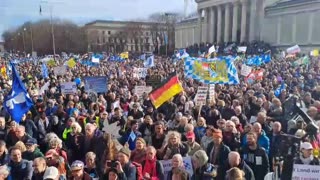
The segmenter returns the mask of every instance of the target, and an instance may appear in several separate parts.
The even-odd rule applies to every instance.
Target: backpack
[[[134,162],[131,163],[136,167],[136,180],[143,180],[142,165],[138,163]]]

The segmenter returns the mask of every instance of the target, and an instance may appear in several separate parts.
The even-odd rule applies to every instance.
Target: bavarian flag
[[[176,95],[183,91],[183,88],[180,83],[177,75],[176,74],[172,74],[165,80],[154,90],[149,95],[152,102],[156,109],[157,108],[161,106],[161,105]]]

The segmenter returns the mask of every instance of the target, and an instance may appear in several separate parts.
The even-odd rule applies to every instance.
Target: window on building
[[[100,44],[100,40],[101,39],[97,38],[97,44]]]
[[[111,33],[111,31],[108,31],[108,35],[112,34]]]
[[[102,34],[105,35],[105,31],[102,31]]]
[[[106,40],[104,36],[103,38],[103,42],[104,44]]]
[[[149,36],[149,32],[146,32],[146,36]]]
[[[146,43],[149,43],[149,38],[147,37],[146,39],[145,37]]]

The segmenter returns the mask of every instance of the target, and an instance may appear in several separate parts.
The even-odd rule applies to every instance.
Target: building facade
[[[0,52],[4,52],[5,51],[4,46],[4,42],[1,42],[0,40]]]
[[[288,1],[280,0],[274,4],[265,8],[265,16],[263,24],[262,37],[263,40],[272,44],[272,45],[285,48],[291,46],[298,44],[302,49],[310,50],[311,49],[320,47],[320,23],[320,1],[316,0],[294,0]]]
[[[86,24],[84,27],[86,30],[88,37],[88,41],[89,47],[87,48],[93,51],[105,51],[109,52],[118,53],[125,51],[138,52],[151,52],[161,43],[160,39],[158,35],[161,30],[162,26],[158,23],[146,22],[138,22],[116,21],[109,21],[99,20]]]

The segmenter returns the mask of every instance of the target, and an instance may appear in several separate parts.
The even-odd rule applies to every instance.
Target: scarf
[[[303,163],[303,164],[308,165],[310,164],[313,159],[313,158],[312,154],[310,157],[306,158],[305,158],[301,155],[300,154],[300,158]]]
[[[148,173],[152,179],[152,177],[157,177],[156,163],[157,159],[155,158],[151,159],[153,160],[146,159],[145,162],[145,164],[143,168],[143,176],[146,173]]]

